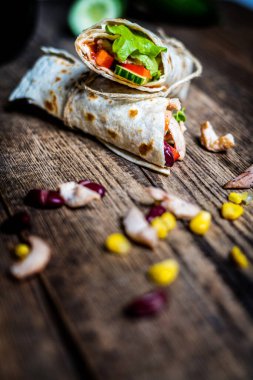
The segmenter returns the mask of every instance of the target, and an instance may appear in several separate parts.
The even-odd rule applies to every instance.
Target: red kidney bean
[[[159,217],[160,216],[166,212],[166,209],[162,206],[160,205],[156,205],[151,208],[146,216],[146,220],[150,223],[155,217]]]
[[[174,161],[174,156],[170,145],[165,141],[164,142],[164,151],[166,166],[171,167],[174,165],[175,159]]]
[[[58,191],[50,190],[37,189],[33,189],[29,191],[24,200],[26,204],[33,207],[42,208],[58,208],[64,205],[64,200],[60,195]]]
[[[63,198],[61,196],[58,191],[56,191],[50,190],[49,192],[48,190],[48,195],[46,201],[46,205],[49,207],[55,208],[63,206],[65,202]]]
[[[137,317],[146,317],[155,315],[159,313],[164,307],[167,302],[167,293],[162,289],[157,289],[144,294],[141,296],[135,299],[126,307],[124,311],[128,316]]]
[[[31,219],[29,214],[25,211],[20,211],[4,221],[1,226],[1,231],[8,234],[15,234],[27,229],[28,230],[32,229],[31,228]]]
[[[77,183],[88,188],[96,192],[102,197],[105,195],[106,191],[106,189],[102,185],[92,182],[88,180],[81,180]]]

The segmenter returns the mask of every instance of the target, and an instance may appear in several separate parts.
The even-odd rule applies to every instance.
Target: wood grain
[[[245,216],[232,224],[220,218],[219,209],[228,192],[222,188],[223,184],[252,163],[252,116],[249,111],[252,97],[248,48],[253,35],[246,22],[241,28],[248,37],[243,43],[227,20],[223,26],[201,30],[166,27],[166,31],[184,41],[204,63],[204,76],[193,83],[186,105],[188,117],[187,154],[185,161],[174,166],[172,175],[168,178],[138,167],[114,155],[94,139],[67,129],[60,123],[39,110],[29,107],[19,109],[6,107],[6,100],[10,92],[39,54],[38,46],[45,44],[70,49],[73,41],[64,34],[61,23],[54,22],[59,12],[58,4],[41,4],[41,14],[38,29],[29,46],[19,59],[1,68],[1,182],[0,187],[2,198],[1,220],[20,209],[24,209],[23,198],[28,190],[35,187],[54,188],[62,181],[86,178],[102,183],[107,188],[107,195],[101,202],[76,211],[65,208],[52,211],[29,209],[33,222],[33,232],[47,239],[53,247],[53,258],[48,268],[41,275],[21,284],[15,282],[5,274],[12,261],[8,248],[17,242],[17,237],[4,236],[2,244],[0,304],[1,352],[0,379],[67,379],[90,378],[107,380],[186,380],[190,379],[217,380],[251,379],[253,375],[252,355],[253,343],[253,300],[253,273],[245,275],[228,264],[227,255],[233,245],[238,244],[252,259],[252,205],[246,209]],[[119,258],[106,253],[103,247],[105,236],[120,229],[120,218],[135,203],[144,211],[146,207],[142,205],[143,187],[151,184],[161,186],[199,204],[213,214],[213,225],[206,237],[197,237],[191,234],[183,222],[154,252],[135,246],[129,257]],[[181,275],[170,290],[170,307],[156,319],[129,321],[122,314],[122,308],[133,297],[153,288],[143,275],[150,264],[166,257],[174,257],[180,262]],[[198,142],[200,121],[210,119],[218,132],[232,132],[236,137],[237,148],[226,154],[214,154],[203,151]],[[235,14],[228,6],[225,14]]]

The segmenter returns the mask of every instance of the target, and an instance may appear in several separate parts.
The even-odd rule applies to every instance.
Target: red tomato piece
[[[178,159],[180,156],[177,150],[177,149],[170,145],[171,150],[175,161],[178,160]]]
[[[121,66],[137,74],[138,75],[151,79],[152,77],[150,71],[143,66],[139,65],[131,64],[126,64],[122,63]]]

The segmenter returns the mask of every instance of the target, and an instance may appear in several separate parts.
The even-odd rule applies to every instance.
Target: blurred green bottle
[[[111,18],[124,17],[137,18],[149,21],[166,21],[171,23],[200,25],[213,23],[217,21],[217,9],[215,0],[74,0],[71,5],[68,16],[68,24],[73,34],[78,35],[82,30],[91,26],[104,18]]]
[[[115,18],[122,17],[124,14],[126,6],[126,0],[75,0],[72,4],[69,11],[68,18],[68,24],[70,29],[74,35],[78,35],[83,30],[97,23],[105,18]]]
[[[187,24],[198,25],[211,24],[218,21],[217,2],[214,0],[154,0],[129,0],[131,17],[135,15],[139,17],[139,15],[143,17],[145,15],[146,19],[156,21],[162,20],[178,24]]]

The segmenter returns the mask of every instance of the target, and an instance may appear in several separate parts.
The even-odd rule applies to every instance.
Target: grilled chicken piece
[[[69,182],[59,185],[59,192],[61,196],[64,200],[66,205],[72,208],[76,208],[84,206],[94,200],[98,200],[102,198],[100,196],[98,193],[83,186],[74,182]]]
[[[123,221],[123,224],[127,235],[134,241],[140,243],[149,247],[154,248],[158,243],[158,239],[156,231],[150,226],[144,216],[138,208],[133,207],[127,214]]]
[[[168,128],[170,132],[170,135],[179,154],[179,160],[183,160],[185,156],[186,152],[186,145],[184,136],[181,128],[179,124],[175,119],[174,117],[171,117],[170,122]]]
[[[36,236],[29,236],[28,241],[31,246],[31,250],[27,257],[21,261],[12,265],[10,269],[11,274],[18,279],[24,279],[37,273],[42,271],[47,265],[50,259],[51,255],[51,249],[49,245],[45,241],[40,238]]]
[[[153,187],[148,187],[147,190],[148,194],[155,200],[153,201],[158,201],[162,203],[160,204],[170,212],[174,214],[178,219],[190,220],[191,219],[195,216],[201,211],[200,207],[196,205],[186,201],[172,194],[170,194],[161,189]]]
[[[225,151],[235,146],[235,143],[234,138],[232,134],[227,134],[223,136],[218,137],[218,136],[214,130],[213,126],[211,125],[209,121],[207,121],[201,125],[201,135],[200,139],[201,145],[205,147],[208,151],[216,152],[220,152]]]

